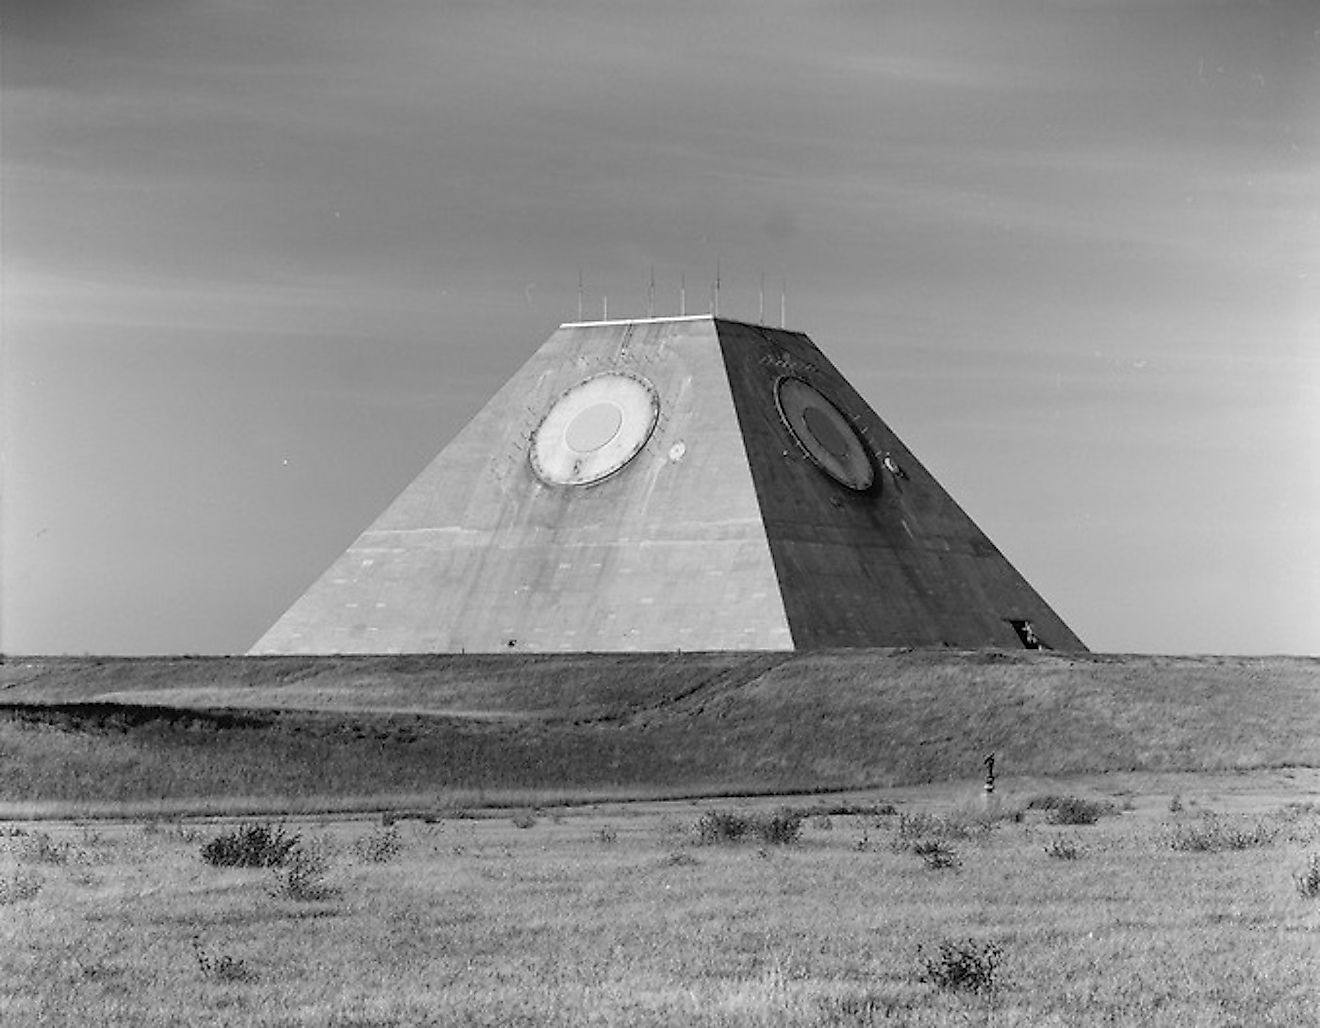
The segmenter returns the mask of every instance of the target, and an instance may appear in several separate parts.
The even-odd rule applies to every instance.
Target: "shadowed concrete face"
[[[1056,649],[1085,648],[807,339],[796,333],[703,317],[562,326],[438,457],[257,643],[252,653],[706,650],[915,645],[1020,646],[1025,630]]]

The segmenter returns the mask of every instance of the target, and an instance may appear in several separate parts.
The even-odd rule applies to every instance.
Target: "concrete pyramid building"
[[[429,652],[756,650],[901,646],[1086,648],[804,334],[796,332],[704,316],[564,324],[382,514],[252,648],[253,654]]]

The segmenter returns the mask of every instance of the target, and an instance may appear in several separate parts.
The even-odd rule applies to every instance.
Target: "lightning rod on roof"
[[[758,300],[758,324],[765,324],[764,312],[765,290],[765,276],[763,271],[760,276],[760,280]]]
[[[786,327],[786,275],[781,281],[780,328],[782,329]]]
[[[685,274],[685,273],[681,273],[680,278],[680,317],[686,317]]]
[[[579,265],[578,272],[578,291],[577,298],[578,302],[577,319],[579,323],[583,320],[583,274],[582,269]]]
[[[651,265],[650,280],[648,290],[648,318],[654,318],[654,305],[655,283],[654,264]]]
[[[718,317],[719,313],[720,271],[720,263],[718,257],[717,260],[712,298],[712,303],[711,312],[713,316]]]

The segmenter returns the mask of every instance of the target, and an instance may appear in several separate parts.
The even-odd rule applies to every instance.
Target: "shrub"
[[[0,876],[0,905],[24,901],[35,897],[40,891],[43,885],[42,879],[36,875],[15,870],[11,875]]]
[[[67,864],[73,853],[73,848],[69,843],[55,840],[45,831],[34,831],[23,839],[17,850],[17,857],[20,862],[59,865]]]
[[[528,829],[532,827],[537,823],[537,819],[531,811],[521,811],[512,816],[511,820],[515,827],[521,829]]]
[[[596,840],[603,845],[611,845],[617,842],[618,835],[616,829],[610,825],[603,825],[596,832]]]
[[[839,996],[828,995],[820,997],[817,1002],[821,1015],[820,1023],[828,1025],[846,1025],[865,1026],[886,1023],[902,1024],[907,1023],[904,1016],[910,1013],[912,1008],[909,1001],[868,991],[860,994],[847,994]]]
[[[889,803],[861,804],[837,803],[839,804],[819,804],[803,812],[813,814],[843,816],[891,816],[897,813],[895,806]]]
[[[242,824],[233,831],[215,836],[201,847],[202,858],[212,866],[235,867],[277,867],[283,865],[300,840],[297,835],[287,835],[282,827],[265,823]]]
[[[669,866],[695,866],[700,862],[690,854],[682,851],[675,851],[668,854],[664,859],[664,863]]]
[[[911,814],[900,814],[898,825],[898,835],[900,839],[921,839],[926,837],[946,834],[947,826],[943,820],[935,815],[925,812],[920,812]]]
[[[325,878],[328,868],[328,860],[321,848],[309,848],[299,845],[287,855],[283,867],[275,871],[276,879],[270,894],[277,898],[285,898],[303,902],[313,902],[333,898],[338,891],[327,884]]]
[[[355,840],[352,845],[353,853],[362,861],[372,863],[388,863],[400,854],[402,847],[402,841],[398,829],[392,826],[373,831]]]
[[[1095,824],[1103,814],[1108,813],[1107,805],[1077,799],[1049,810],[1047,817],[1049,823],[1057,825],[1070,825],[1074,826]]]
[[[1073,796],[1047,795],[1034,797],[1027,803],[1028,809],[1041,809],[1047,811],[1047,819],[1049,823],[1060,825],[1088,825],[1096,823],[1101,816],[1113,813],[1114,809],[1113,804],[1103,801],[1088,800]]]
[[[736,842],[749,836],[769,845],[784,845],[794,843],[800,838],[804,816],[801,812],[788,808],[781,808],[769,814],[742,814],[725,810],[705,812],[693,826],[699,842],[706,845]]]
[[[1076,860],[1080,855],[1080,850],[1076,843],[1060,836],[1053,839],[1044,848],[1045,854],[1052,858],[1064,860]]]
[[[1002,816],[982,811],[959,809],[942,816],[924,812],[899,815],[898,828],[899,849],[907,849],[909,840],[933,838],[967,839],[988,833],[1002,820]]]
[[[1320,898],[1320,854],[1312,855],[1306,868],[1300,873],[1294,876],[1296,886],[1301,896],[1308,899]]]
[[[933,952],[927,952],[924,947],[919,949],[920,974],[919,980],[944,990],[965,991],[981,994],[993,992],[999,985],[999,972],[1002,959],[1002,948],[996,942],[982,942],[969,938],[962,940],[948,940],[941,942]]]
[[[694,830],[700,843],[707,845],[739,841],[747,832],[748,823],[746,818],[730,811],[714,810],[703,813],[694,826]]]
[[[1214,852],[1226,850],[1240,850],[1272,844],[1279,828],[1262,820],[1249,824],[1245,822],[1234,822],[1208,812],[1196,822],[1174,826],[1169,838],[1169,844],[1174,851],[1197,852]]]
[[[226,983],[241,983],[255,981],[258,976],[243,960],[226,954],[212,955],[203,948],[198,938],[194,935],[192,942],[196,959],[203,977]]]
[[[933,870],[956,869],[961,865],[961,861],[956,851],[939,840],[928,839],[915,841],[911,846],[911,851],[922,858],[927,870]]]
[[[1314,803],[1291,803],[1284,806],[1274,813],[1273,819],[1279,826],[1280,834],[1286,832],[1286,838],[1290,841],[1309,845],[1320,838],[1320,810]]]
[[[797,842],[800,837],[804,818],[802,813],[786,808],[781,808],[767,816],[752,818],[752,828],[758,838],[764,843],[774,845],[785,845]]]

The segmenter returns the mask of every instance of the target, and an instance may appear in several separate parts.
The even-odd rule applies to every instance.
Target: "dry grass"
[[[693,827],[708,804],[685,804],[545,814],[521,830],[506,816],[441,821],[301,823],[298,830],[324,860],[325,893],[308,900],[272,892],[273,870],[213,868],[201,861],[198,844],[220,826],[43,827],[50,837],[34,848],[30,826],[0,837],[0,881],[38,873],[41,889],[9,899],[0,918],[0,1022],[7,1024],[366,1024],[1021,1025],[1287,1025],[1320,1023],[1319,906],[1299,893],[1294,876],[1320,842],[1320,811],[1304,806],[1245,812],[1281,826],[1268,843],[1242,850],[1187,852],[1170,848],[1168,797],[1146,791],[1119,798],[1128,809],[1086,827],[1085,859],[1053,860],[1042,850],[1059,833],[1038,810],[999,818],[957,842],[963,863],[954,874],[930,874],[900,845],[898,816],[832,814],[828,831],[806,817],[799,842],[789,846],[693,846]],[[929,803],[900,802],[901,813],[952,824],[947,793],[928,793]],[[1240,817],[1241,805],[1202,796],[1182,818],[1199,823],[1207,809]],[[371,856],[386,829],[398,835],[387,862]],[[36,851],[64,853],[65,861],[34,865],[21,859]],[[864,823],[874,844],[860,851],[852,843]],[[765,814],[770,803],[740,808]]]

